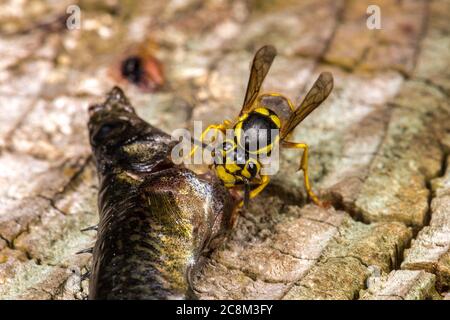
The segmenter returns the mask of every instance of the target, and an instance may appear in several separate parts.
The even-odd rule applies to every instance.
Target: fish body
[[[100,220],[98,228],[98,236],[93,252],[93,262],[89,290],[89,299],[192,299],[196,297],[191,285],[191,277],[201,266],[205,256],[222,242],[231,228],[231,219],[234,203],[228,192],[215,176],[201,177],[180,165],[176,165],[171,161],[170,154],[175,143],[170,136],[139,118],[120,88],[114,87],[103,104],[94,105],[89,108],[90,119],[88,124],[91,144],[98,172],[100,186],[98,201]]]

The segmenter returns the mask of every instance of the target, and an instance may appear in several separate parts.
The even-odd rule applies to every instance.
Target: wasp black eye
[[[251,175],[252,177],[256,176],[257,171],[257,167],[255,163],[251,162],[250,161],[247,165],[247,170]]]

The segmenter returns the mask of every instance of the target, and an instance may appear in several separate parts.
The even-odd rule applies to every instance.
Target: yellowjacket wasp
[[[278,93],[269,93],[259,94],[261,86],[276,55],[276,49],[269,45],[259,49],[254,56],[243,106],[238,119],[234,122],[226,120],[221,124],[214,124],[207,127],[199,138],[202,143],[208,132],[214,130],[214,140],[218,132],[225,134],[227,129],[234,130],[234,138],[225,140],[221,148],[220,154],[213,165],[218,176],[229,189],[243,184],[245,189],[244,200],[240,202],[241,206],[257,195],[266,187],[270,180],[268,176],[261,173],[262,164],[259,156],[264,153],[270,153],[276,143],[285,148],[303,149],[299,170],[304,170],[304,184],[308,195],[316,205],[323,205],[311,189],[308,174],[308,144],[292,142],[286,140],[288,136],[297,126],[303,120],[328,97],[333,87],[333,78],[330,72],[322,72],[300,105],[295,108],[289,99]],[[249,142],[253,142],[258,139],[257,148],[249,149]],[[191,150],[190,157],[195,153],[197,145]],[[272,135],[274,128],[277,133]]]

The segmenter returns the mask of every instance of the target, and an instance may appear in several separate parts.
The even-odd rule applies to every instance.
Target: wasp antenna
[[[89,248],[87,248],[79,251],[75,253],[78,255],[79,254],[89,253],[91,254],[93,253],[93,249],[95,248],[91,247]]]
[[[80,230],[82,232],[90,231],[92,230],[97,231],[98,229],[98,225],[94,225]]]
[[[83,281],[89,278],[91,274],[91,273],[89,270],[85,272],[86,273],[81,274],[80,279],[80,281]]]

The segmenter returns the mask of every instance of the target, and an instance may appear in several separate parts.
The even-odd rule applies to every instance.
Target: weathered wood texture
[[[447,165],[450,146],[450,0],[382,1],[287,1],[148,1],[144,4],[120,5],[118,1],[80,1],[82,24],[81,30],[69,30],[60,22],[70,1],[8,1],[0,5],[0,298],[27,299],[81,299],[87,296],[87,282],[80,282],[80,276],[90,265],[90,256],[73,254],[92,245],[96,232],[79,232],[83,228],[94,224],[98,221],[96,204],[97,178],[91,159],[86,126],[88,104],[103,100],[103,96],[116,81],[113,75],[120,59],[135,46],[149,46],[164,66],[166,85],[162,90],[152,93],[143,92],[131,84],[120,83],[143,118],[168,132],[181,127],[192,128],[192,120],[202,120],[204,126],[237,116],[243,99],[252,53],[261,45],[270,43],[277,47],[279,53],[263,87],[268,91],[278,91],[298,100],[322,70],[331,71],[335,78],[335,88],[328,100],[297,129],[291,140],[310,143],[310,168],[314,186],[323,197],[331,199],[333,206],[327,210],[306,204],[301,174],[297,172],[299,154],[292,151],[284,152],[280,170],[271,184],[241,216],[229,242],[213,254],[209,262],[195,280],[196,289],[204,299],[229,298],[321,299],[419,299],[444,297],[450,285],[450,175]],[[381,30],[369,30],[366,26],[366,9],[373,2],[381,7]]]

